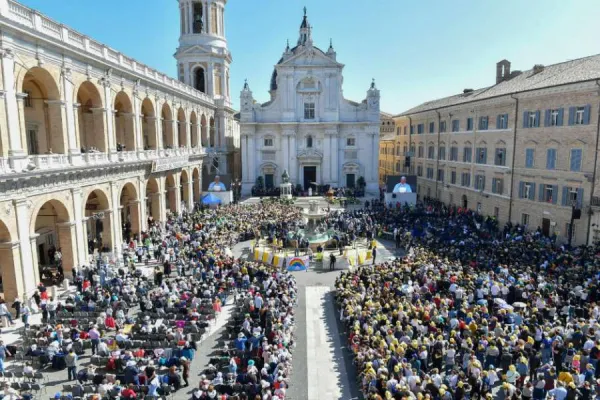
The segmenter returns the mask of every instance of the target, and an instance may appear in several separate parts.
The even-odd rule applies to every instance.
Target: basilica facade
[[[355,187],[364,179],[367,191],[377,191],[380,111],[379,101],[380,95],[373,82],[367,92],[366,99],[359,103],[344,99],[342,88],[344,65],[338,62],[336,53],[332,45],[325,52],[314,45],[306,11],[301,23],[297,45],[293,47],[287,46],[272,75],[270,87],[270,101],[260,104],[256,102],[247,82],[243,87],[240,102],[240,122],[242,165],[242,192],[249,194],[260,176],[266,188],[280,185],[282,172],[287,171],[291,182],[307,190],[315,185],[329,185],[333,187]]]

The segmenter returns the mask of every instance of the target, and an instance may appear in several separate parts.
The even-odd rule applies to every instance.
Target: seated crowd
[[[407,398],[456,400],[468,398],[529,399],[593,399],[600,393],[600,325],[599,286],[600,247],[570,248],[556,244],[554,238],[545,238],[540,231],[527,232],[524,227],[508,225],[501,230],[493,218],[484,218],[470,211],[431,202],[414,208],[359,210],[332,216],[341,229],[362,235],[393,232],[397,243],[407,249],[407,256],[343,273],[336,281],[336,298],[341,318],[347,327],[349,343],[365,397],[372,399],[403,399]]]
[[[125,265],[117,268],[99,258],[95,264],[73,271],[76,292],[65,299],[54,299],[42,284],[30,303],[21,306],[26,327],[23,344],[13,352],[37,368],[67,369],[67,379],[73,383],[63,386],[63,396],[99,398],[133,398],[166,396],[188,385],[196,386],[190,376],[191,364],[196,356],[197,344],[214,323],[224,303],[234,295],[237,318],[228,329],[248,339],[242,347],[237,341],[224,351],[229,356],[225,371],[218,370],[219,365],[210,365],[193,394],[194,399],[208,399],[219,398],[242,399],[267,392],[282,399],[290,369],[294,304],[296,300],[294,279],[291,275],[272,270],[262,264],[233,258],[231,247],[239,241],[254,238],[257,221],[278,221],[266,226],[269,234],[280,235],[287,223],[295,223],[299,215],[296,209],[276,204],[244,206],[236,205],[169,216],[164,226],[150,219],[148,231],[143,233],[139,244],[131,241],[125,248]],[[42,325],[29,324],[29,315],[38,311],[42,313]],[[159,261],[155,269],[135,266],[134,261]],[[89,350],[92,362],[84,368],[80,359]]]

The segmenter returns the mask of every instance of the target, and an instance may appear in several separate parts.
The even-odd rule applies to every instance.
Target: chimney
[[[496,72],[496,84],[500,83],[501,82],[510,78],[510,67],[511,63],[505,59],[497,63]]]
[[[544,69],[544,65],[540,64],[535,64],[533,68],[533,74],[536,74],[542,72]]]

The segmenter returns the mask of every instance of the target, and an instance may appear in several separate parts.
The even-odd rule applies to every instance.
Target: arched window
[[[193,33],[195,34],[202,33],[203,31],[203,4],[199,2],[195,3],[194,2],[193,13]]]
[[[306,137],[306,147],[308,148],[312,148],[313,146],[313,140],[312,135],[311,137],[310,135]]]
[[[205,86],[205,73],[203,68],[202,67],[198,67],[195,71],[195,88],[200,91],[204,93],[206,93]]]

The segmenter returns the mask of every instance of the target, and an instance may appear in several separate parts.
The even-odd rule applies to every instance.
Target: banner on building
[[[288,257],[286,265],[287,265],[287,271],[305,271],[308,269],[309,265],[309,256],[300,256],[298,257]]]
[[[189,156],[175,156],[171,157],[166,157],[157,159],[153,161],[152,168],[152,172],[158,172],[170,170],[177,169],[187,166],[189,163]]]

